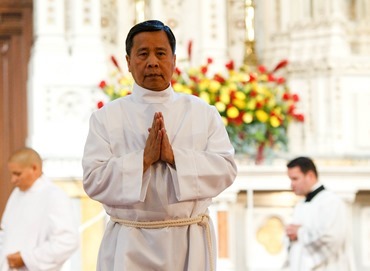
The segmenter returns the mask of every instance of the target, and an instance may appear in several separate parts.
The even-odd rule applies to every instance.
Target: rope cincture
[[[118,223],[125,226],[137,228],[150,229],[155,229],[169,227],[175,227],[188,226],[193,224],[197,224],[202,227],[203,227],[206,233],[207,246],[209,259],[210,263],[210,271],[214,271],[213,260],[211,233],[209,221],[210,219],[209,215],[205,214],[201,214],[197,217],[168,220],[158,221],[134,221],[116,218],[114,217],[110,217],[111,221]]]

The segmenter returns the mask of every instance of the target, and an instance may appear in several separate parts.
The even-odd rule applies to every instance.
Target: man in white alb
[[[77,249],[79,244],[79,239],[78,224],[72,208],[71,202],[67,195],[44,175],[42,169],[42,159],[36,151],[30,148],[23,148],[13,153],[8,161],[8,166],[11,176],[11,182],[15,187],[7,202],[1,222],[1,229],[3,233],[3,246],[1,250],[0,261],[0,271],[7,271],[14,270],[25,271],[38,271],[42,270],[55,271],[61,270],[63,265]]]
[[[175,38],[171,30],[160,21],[152,20],[136,24],[129,32],[126,41],[126,58],[129,70],[135,81],[131,95],[110,102],[92,114],[83,157],[84,189],[90,197],[102,203],[111,219],[108,224],[101,244],[98,261],[98,270],[105,271],[167,270],[176,271],[204,271],[215,270],[216,258],[216,247],[213,226],[208,215],[208,210],[213,198],[232,184],[236,176],[236,165],[234,161],[234,151],[218,111],[197,97],[190,95],[175,93],[170,83],[175,67]]]
[[[290,241],[289,252],[289,262],[290,270],[295,271],[352,271],[351,266],[351,261],[350,246],[348,240],[348,217],[344,202],[336,195],[332,192],[327,190],[318,179],[318,173],[314,162],[309,157],[299,157],[290,161],[287,165],[288,171],[288,175],[291,181],[291,185],[293,192],[298,195],[306,197],[296,205],[293,214],[293,223],[286,227],[286,233]]]

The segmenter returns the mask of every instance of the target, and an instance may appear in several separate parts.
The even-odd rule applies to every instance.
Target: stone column
[[[80,83],[84,81],[89,84],[98,82],[100,78],[106,74],[105,66],[107,61],[104,50],[102,40],[100,23],[101,19],[100,12],[100,0],[75,0],[70,2],[71,26],[70,38],[72,67],[73,71],[71,75],[73,79]]]
[[[45,112],[48,102],[45,96],[44,89],[45,85],[61,82],[61,74],[64,73],[68,55],[68,48],[65,36],[65,11],[63,1],[58,1],[36,0],[34,3],[34,43],[31,54],[29,68],[28,96],[29,124],[27,144],[36,148],[43,155],[45,150],[41,147],[46,140],[44,123],[47,118],[47,112]]]
[[[45,160],[44,171],[51,177],[73,177],[80,178],[82,174],[80,161],[88,128],[88,122],[91,112],[96,109],[98,86],[99,82],[107,76],[106,66],[108,62],[105,56],[100,35],[100,0],[75,0],[71,1],[38,0],[34,2],[35,17],[35,42],[31,55],[29,79],[29,131],[28,144],[38,150]]]
[[[225,63],[227,59],[227,27],[223,22],[225,21],[219,18],[225,18],[226,14],[226,4],[224,0],[206,0],[198,2],[200,6],[199,10],[201,13],[198,18],[199,22],[199,51],[195,52],[194,56],[196,60],[202,62],[203,65],[205,61],[208,57],[213,58],[214,62],[213,68],[218,71],[223,68]]]

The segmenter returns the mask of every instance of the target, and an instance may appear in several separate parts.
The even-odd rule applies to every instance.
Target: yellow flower
[[[261,74],[263,75],[260,75],[258,79],[261,81],[267,81],[268,79],[267,75],[265,74]]]
[[[199,69],[195,68],[191,68],[188,70],[188,74],[191,76],[194,76],[198,74],[199,73]]]
[[[121,89],[119,93],[118,92],[119,96],[123,97],[127,95],[130,91],[130,90],[126,88],[127,89]]]
[[[268,107],[273,108],[276,104],[276,99],[273,97],[269,99],[268,104],[267,102]]]
[[[246,99],[246,95],[242,92],[241,91],[237,91],[235,94],[236,99],[245,100]]]
[[[233,119],[234,118],[238,117],[239,113],[239,111],[236,107],[232,106],[233,107],[228,108],[226,113],[228,117]]]
[[[199,86],[199,90],[203,92],[204,91],[206,91],[209,86],[209,81],[208,79],[204,79],[197,85]]]
[[[220,102],[216,102],[215,105],[215,106],[219,112],[224,112],[226,108],[226,105],[224,103]]]
[[[179,83],[174,83],[172,86],[175,91],[177,92],[189,94],[192,94],[192,90],[189,87]]]
[[[234,105],[238,107],[240,109],[242,109],[246,107],[246,96],[243,92],[239,91],[238,90],[235,94],[235,100],[233,101]]]
[[[225,88],[222,88],[220,92],[221,92],[220,95],[220,101],[224,103],[225,104],[229,104],[230,102],[230,92],[228,88],[224,87]]]
[[[132,79],[131,77],[121,77],[119,80],[119,84],[121,85],[125,85],[129,86],[132,85],[133,80]]]
[[[250,100],[249,100],[246,106],[248,110],[255,110],[256,106],[256,100],[254,99]]]
[[[221,84],[217,81],[212,80],[209,84],[209,89],[211,93],[217,93],[219,90],[221,86]]]
[[[205,101],[205,102],[210,103],[210,97],[208,93],[206,92],[201,92],[199,96],[199,97]]]
[[[109,86],[105,89],[105,93],[106,92],[108,96],[113,96],[115,92],[115,90],[114,86],[111,85]]]
[[[243,119],[244,123],[247,123],[248,124],[252,122],[253,120],[253,115],[250,113],[248,112],[243,115]]]
[[[271,126],[275,128],[280,126],[281,123],[280,123],[279,119],[275,116],[271,116],[270,121]]]
[[[228,125],[228,121],[226,117],[223,116],[221,117],[224,124],[226,127]]]
[[[232,82],[231,81],[228,85],[228,89],[231,90],[236,90],[238,88],[237,84],[236,84]]]
[[[268,115],[265,111],[261,110],[257,110],[256,112],[256,116],[258,120],[259,121],[263,123],[264,123],[268,120],[269,116]]]

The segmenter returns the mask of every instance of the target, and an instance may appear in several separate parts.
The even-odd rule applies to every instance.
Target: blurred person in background
[[[43,173],[42,168],[42,160],[39,154],[34,150],[30,148],[22,148],[11,155],[8,161],[8,166],[11,176],[11,182],[15,187],[7,202],[1,222],[1,229],[3,237],[3,245],[1,250],[0,267],[0,271],[16,270],[28,271],[38,270],[58,271],[77,249],[79,245],[79,240],[78,223],[73,213],[72,202],[64,192],[47,178]]]
[[[295,271],[352,271],[351,264],[352,266],[348,239],[349,227],[349,217],[346,211],[345,203],[334,193],[325,189],[324,185],[319,181],[316,167],[312,159],[305,157],[298,157],[287,163],[287,172],[288,176],[291,181],[291,188],[296,195],[305,197],[295,205],[292,219],[293,223],[286,226],[286,234],[289,239],[289,262],[290,270]]]

